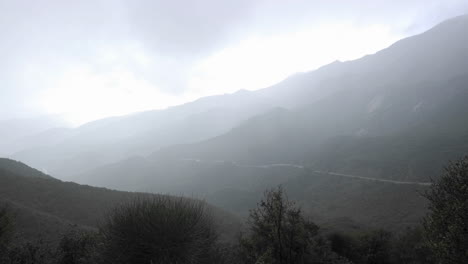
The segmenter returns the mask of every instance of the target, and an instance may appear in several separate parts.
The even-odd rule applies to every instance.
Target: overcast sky
[[[269,86],[296,72],[308,71],[336,60],[350,60],[375,52],[404,37],[422,32],[445,19],[468,12],[468,0],[231,0],[146,0],[0,0],[0,119],[5,119],[51,113],[59,113],[75,124],[107,116],[167,107],[208,95],[230,93],[240,89],[253,90]]]

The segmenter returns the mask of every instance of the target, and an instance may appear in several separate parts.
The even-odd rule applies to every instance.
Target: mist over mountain
[[[55,131],[54,139],[59,139],[44,147],[27,148],[9,155],[61,177],[67,177],[107,163],[111,163],[135,155],[147,155],[163,147],[209,140],[198,145],[202,148],[190,147],[196,153],[182,154],[183,158],[201,158],[231,160],[256,161],[261,163],[303,161],[310,162],[311,149],[336,136],[382,136],[419,130],[431,131],[430,126],[460,134],[464,133],[463,123],[464,112],[463,101],[467,64],[466,15],[449,20],[422,34],[398,42],[384,50],[355,61],[336,62],[309,73],[297,74],[272,87],[254,92],[241,91],[235,94],[210,97],[166,110],[148,112],[96,121],[69,131]],[[40,134],[34,139],[39,142],[46,141],[48,134]],[[273,159],[261,155],[281,156]],[[444,109],[447,105],[453,109]],[[433,136],[439,136],[435,130]],[[211,157],[204,157],[208,152]]]
[[[51,134],[55,134],[59,131],[66,130],[69,125],[60,115],[45,115],[47,116],[42,116],[30,118],[21,118],[4,120],[0,120],[0,155],[5,156],[26,148],[30,148],[36,146],[47,146],[55,142],[47,136]]]
[[[260,85],[266,73],[278,73],[270,79],[280,80],[286,70],[274,70],[281,63],[301,63],[278,56],[263,56],[263,64],[241,58],[251,53],[250,47],[261,54],[263,49],[278,50],[289,43],[275,40],[275,36],[246,39],[248,46],[227,47],[219,51],[192,46],[177,51],[153,39],[142,45],[124,43],[132,56],[122,62],[111,46],[102,46],[95,60],[100,63],[82,62],[80,70],[56,71],[62,77],[38,79],[38,90],[29,94],[47,107],[83,108],[83,116],[100,116],[119,102],[128,102],[132,109],[157,109],[147,107],[174,96],[186,103],[158,110],[149,110],[99,119],[73,127],[63,115],[45,115],[37,117],[0,120],[0,158],[0,186],[0,262],[14,255],[16,250],[27,256],[33,247],[23,246],[39,238],[61,248],[68,239],[76,242],[87,237],[68,237],[69,230],[92,234],[91,247],[80,253],[101,260],[119,247],[136,252],[137,259],[148,252],[159,257],[170,251],[160,249],[167,246],[187,254],[193,251],[193,264],[209,255],[211,263],[264,263],[313,263],[292,261],[292,248],[288,254],[289,261],[283,261],[281,229],[286,227],[290,244],[299,243],[309,259],[339,264],[352,263],[429,263],[456,247],[427,241],[450,237],[443,232],[464,236],[466,232],[466,188],[468,142],[468,14],[446,20],[419,34],[401,39],[417,29],[406,28],[405,34],[397,34],[379,24],[372,25],[368,41],[386,38],[372,47],[388,47],[357,59],[331,62],[312,71],[298,72],[273,85],[260,89],[250,89],[240,84],[236,92],[204,97],[188,102],[182,99],[183,89],[191,88],[195,94],[203,94],[199,85],[215,86],[218,80],[209,74],[216,73],[225,81],[226,91],[243,82],[228,78],[236,69],[230,62],[238,60],[246,69],[237,68],[240,77]],[[292,57],[308,57],[309,40],[300,29],[292,35],[286,24],[278,30],[297,42],[290,51]],[[343,23],[343,27],[324,27],[323,39],[342,40],[328,36],[344,30],[358,35],[358,29]],[[39,72],[31,61],[28,71],[47,75],[47,69],[60,68],[60,63],[52,62]],[[169,55],[147,54],[151,45],[160,46]],[[176,91],[172,96],[162,96],[166,84],[173,84]],[[238,15],[255,11],[255,7],[244,3]],[[462,220],[452,225],[442,222],[452,214]],[[388,252],[369,253],[375,242]],[[158,59],[169,68],[158,71],[153,64]],[[161,243],[175,234],[182,234],[168,245]],[[59,91],[67,95],[61,98],[50,96],[50,91]],[[175,67],[180,65],[180,72],[159,76]],[[3,112],[18,108],[12,99]],[[90,32],[90,44],[102,45]],[[356,47],[351,41],[347,56],[351,57]],[[461,249],[456,264],[468,256]],[[59,259],[67,254],[56,249],[55,258]],[[222,35],[217,36],[198,43],[205,45]],[[204,254],[197,250],[213,242]],[[377,255],[388,262],[370,261]],[[167,34],[163,25],[154,32]],[[133,7],[129,3],[121,11],[125,13]],[[201,59],[206,52],[211,54],[205,62]],[[381,44],[400,38],[390,46]],[[80,248],[78,243],[70,247],[72,251]],[[184,244],[191,239],[201,244]],[[324,56],[317,61],[333,61]],[[114,19],[126,17],[117,12]],[[265,39],[271,40],[271,47],[265,44]],[[122,262],[124,253],[115,258]],[[320,55],[316,48],[309,53]],[[51,85],[51,90],[42,88],[46,84]]]
[[[440,149],[443,143],[449,148],[458,140],[462,141],[467,136],[466,117],[467,108],[464,103],[467,95],[466,86],[468,72],[467,61],[468,54],[466,32],[468,17],[464,16],[447,21],[420,35],[403,40],[376,54],[354,61],[342,63],[337,62],[311,73],[294,76],[278,85],[255,93],[265,94],[272,88],[271,94],[280,94],[280,88],[287,89],[289,93],[309,102],[299,101],[295,108],[278,107],[269,111],[251,118],[226,133],[198,143],[187,145],[180,144],[157,151],[148,157],[154,160],[164,158],[236,161],[251,164],[290,163],[306,165],[315,164],[314,157],[322,154],[321,160],[330,152],[335,140],[342,142],[362,141],[361,147],[378,142],[384,146],[386,141],[395,142],[401,141],[402,151],[429,143]],[[330,95],[316,96],[308,96],[307,93],[314,93],[319,88]],[[418,175],[426,181],[430,176]],[[395,151],[393,146],[389,145],[388,151]],[[378,146],[369,147],[381,151]],[[433,60],[434,53],[438,56],[437,60]],[[459,149],[457,154],[463,153],[463,149]],[[289,82],[297,85],[287,86]],[[456,148],[464,148],[458,144]]]
[[[395,205],[400,210],[402,197],[416,207],[402,210],[409,213],[407,223],[415,223],[424,211],[423,202],[414,188],[424,188],[425,184],[441,173],[446,162],[467,153],[466,139],[468,135],[467,116],[468,50],[468,16],[462,16],[447,21],[422,34],[402,40],[386,49],[358,60],[347,62],[336,62],[309,73],[297,74],[274,86],[255,92],[240,92],[236,94],[208,98],[164,111],[94,122],[78,129],[93,131],[90,127],[116,123],[128,128],[127,124],[141,115],[159,114],[164,117],[173,111],[192,113],[197,109],[206,111],[196,117],[182,120],[187,127],[158,127],[159,131],[171,128],[172,141],[154,130],[148,134],[147,152],[139,151],[119,156],[122,161],[95,168],[95,162],[82,167],[82,171],[72,171],[66,176],[78,182],[123,190],[183,193],[201,193],[211,202],[243,214],[254,204],[260,190],[280,184],[294,187],[293,194],[306,193],[309,188],[314,188],[316,195],[297,197],[312,211],[331,218],[349,217],[354,221],[373,223],[373,212],[388,225],[402,221],[398,215],[384,216],[389,211],[361,212],[356,208],[368,208],[360,198],[385,194],[380,203]],[[357,180],[356,190],[330,196],[326,189],[349,184]],[[222,105],[244,112],[243,118],[230,120],[223,110],[214,110]],[[196,133],[200,127],[213,128],[202,137],[191,140],[185,133]],[[364,179],[326,175],[317,172],[333,173],[385,180],[373,183]],[[226,125],[218,131],[213,123],[213,113],[219,113]],[[165,144],[150,145],[163,137]],[[345,200],[350,204],[335,200],[337,196]],[[167,120],[178,120],[172,115]],[[311,206],[325,203],[324,207]],[[304,178],[306,183],[298,184]]]

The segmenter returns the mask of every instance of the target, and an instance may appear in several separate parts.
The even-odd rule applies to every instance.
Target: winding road
[[[314,170],[310,170],[315,173],[322,174],[337,176],[349,178],[363,180],[388,183],[404,185],[411,185],[430,186],[433,184],[429,182],[400,181],[395,180],[376,178],[369,177],[356,175],[346,174],[334,172],[326,171]],[[308,167],[302,165],[294,164],[282,163],[259,165],[252,165],[240,164],[234,161],[216,160],[209,161],[197,159],[181,159],[184,161],[189,161],[199,163],[223,163],[230,164],[234,166],[246,168],[265,168],[263,169],[282,167],[287,167],[299,169],[307,169]]]

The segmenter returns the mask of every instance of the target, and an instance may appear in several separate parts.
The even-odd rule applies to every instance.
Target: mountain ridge
[[[468,99],[468,20],[465,16],[442,24],[417,36],[402,40],[384,50],[358,60],[330,65],[312,73],[299,75],[305,82],[298,81],[298,86],[288,86],[297,79],[288,79],[274,87],[288,89],[307,90],[302,99],[311,101],[295,108],[276,108],[246,120],[224,134],[190,144],[178,144],[163,148],[139,160],[138,166],[122,161],[76,176],[76,179],[104,186],[142,188],[146,190],[181,192],[199,191],[220,205],[236,206],[230,209],[245,212],[232,202],[244,196],[253,198],[257,192],[278,184],[293,188],[296,198],[310,210],[326,217],[350,217],[354,221],[370,224],[377,217],[382,225],[399,222],[416,223],[425,211],[425,203],[414,186],[392,186],[390,182],[428,182],[439,175],[447,161],[468,153],[466,137],[468,133],[468,108],[465,103]],[[379,200],[371,206],[385,205],[401,213],[403,218],[393,217],[384,212],[369,210],[369,196]],[[297,169],[280,167],[264,169],[249,165],[265,165],[279,163],[297,164],[311,169],[303,171]],[[354,175],[382,180],[374,183],[363,182],[358,179],[343,179],[340,174]],[[327,93],[322,97],[308,97],[318,87]],[[209,161],[208,163],[194,162],[181,163],[181,159]],[[313,171],[332,172],[337,175],[319,175]],[[227,197],[221,192],[229,188],[231,196]],[[232,162],[248,165],[242,168],[234,166]],[[405,205],[402,196],[410,203]]]

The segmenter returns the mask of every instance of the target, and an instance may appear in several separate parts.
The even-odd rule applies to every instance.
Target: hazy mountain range
[[[297,74],[274,86],[253,92],[242,91],[232,94],[209,97],[165,110],[146,112],[94,121],[74,129],[50,129],[27,137],[34,142],[47,142],[47,144],[29,144],[9,148],[8,156],[45,171],[58,178],[93,185],[124,190],[198,195],[217,205],[243,215],[255,203],[264,188],[282,184],[313,214],[330,219],[349,218],[353,221],[371,225],[386,226],[416,223],[424,211],[426,206],[418,191],[424,190],[431,178],[437,177],[447,161],[468,153],[468,32],[468,16],[462,16],[444,22],[422,34],[404,39],[377,53],[350,62],[334,62],[315,71]]]

